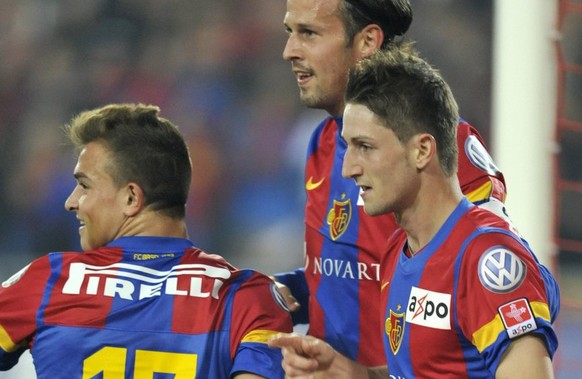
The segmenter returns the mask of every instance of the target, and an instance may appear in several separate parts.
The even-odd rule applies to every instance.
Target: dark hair
[[[348,46],[352,44],[356,34],[369,24],[376,24],[380,26],[384,34],[384,40],[381,48],[386,48],[391,41],[397,36],[405,35],[413,19],[413,14],[411,5],[409,0],[340,0],[339,12],[345,26],[348,42]]]
[[[145,205],[168,216],[177,218],[184,217],[186,203],[190,187],[192,171],[189,152],[184,138],[173,123],[159,116],[160,109],[155,106],[139,104],[113,104],[83,112],[73,118],[65,128],[66,135],[79,151],[90,142],[102,143],[111,154],[111,160],[107,166],[109,173],[117,185],[121,186],[131,182],[138,184],[144,192]]]
[[[386,127],[391,128],[399,139],[405,142],[417,133],[429,133],[436,139],[437,151],[443,171],[449,176],[456,173],[457,163],[457,153],[456,130],[458,123],[458,106],[448,85],[437,70],[419,56],[410,43],[400,44],[392,44],[390,48],[378,51],[368,58],[363,60],[350,71],[345,97],[346,103],[350,103],[364,105],[380,118]]]

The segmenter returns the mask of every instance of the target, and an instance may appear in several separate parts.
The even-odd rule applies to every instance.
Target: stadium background
[[[50,250],[79,250],[76,217],[64,211],[63,202],[74,184],[71,173],[76,157],[64,142],[60,128],[76,112],[112,102],[141,102],[159,105],[164,116],[176,122],[188,138],[194,161],[194,178],[187,218],[192,240],[204,249],[221,254],[239,266],[252,267],[268,273],[297,267],[302,264],[303,162],[308,135],[324,113],[306,109],[298,102],[298,91],[288,63],[280,58],[286,37],[282,23],[286,2],[270,0],[89,0],[1,0],[0,5],[0,229],[0,280],[6,279],[32,259]],[[565,299],[558,327],[562,343],[556,360],[558,378],[579,378],[582,374],[582,290],[582,158],[582,1],[556,0],[555,45],[556,77],[557,97],[544,100],[557,104],[555,138],[560,152],[553,163],[554,217],[551,224],[557,255],[551,257],[553,269],[559,276]],[[477,0],[412,0],[416,18],[408,36],[431,62],[441,69],[458,99],[462,115],[477,128],[492,148],[493,1]],[[28,356],[16,371],[0,374],[0,378],[33,379]],[[509,186],[509,196],[521,197]]]

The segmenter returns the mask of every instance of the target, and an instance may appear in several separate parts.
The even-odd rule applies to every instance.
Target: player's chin
[[[94,244],[91,240],[86,234],[81,232],[80,235],[80,245],[83,251],[86,251],[91,250],[95,248]]]
[[[377,216],[383,214],[383,213],[379,207],[374,205],[374,204],[369,202],[365,202],[364,205],[364,211],[367,215],[372,216]]]
[[[91,248],[90,244],[83,240],[85,239],[81,238],[80,243],[81,248],[84,252],[85,251],[91,250]]]

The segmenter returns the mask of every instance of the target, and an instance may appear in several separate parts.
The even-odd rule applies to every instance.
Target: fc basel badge
[[[349,198],[346,200],[334,200],[333,205],[328,214],[327,218],[327,222],[330,227],[330,235],[333,241],[341,236],[346,230],[349,224],[351,218],[352,208],[351,204],[351,200]],[[342,194],[342,198],[344,198],[346,194]]]
[[[390,347],[394,355],[396,355],[401,345],[403,339],[405,326],[405,313],[396,313],[390,309],[390,316],[386,319],[385,324],[385,331],[387,335]]]

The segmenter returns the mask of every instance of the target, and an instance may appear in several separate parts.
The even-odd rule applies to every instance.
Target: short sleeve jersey
[[[512,340],[527,333],[534,333],[542,337],[551,357],[557,349],[557,336],[551,325],[559,310],[559,291],[555,279],[544,266],[540,264],[525,242],[512,232],[505,221],[488,211],[476,207],[464,199],[429,243],[412,257],[406,254],[406,234],[400,230],[394,234],[382,264],[382,307],[384,348],[391,377],[418,378],[435,377],[440,372],[456,378],[492,378],[504,353]]]
[[[207,254],[196,248],[187,239],[148,237],[124,237],[96,250],[81,253],[65,252],[51,253],[36,260],[0,286],[0,370],[7,370],[15,364],[23,350],[30,348],[39,379],[78,378],[150,378],[162,375],[185,379],[202,378],[229,378],[237,372],[249,372],[269,378],[283,378],[280,352],[267,346],[268,337],[278,332],[291,332],[292,324],[279,293],[269,278],[255,271],[236,269],[218,256]]]
[[[341,172],[347,145],[341,136],[342,119],[329,117],[321,123],[312,135],[308,150],[305,175],[305,186],[307,198],[305,217],[305,267],[287,275],[277,275],[278,279],[291,287],[294,293],[305,294],[305,298],[300,299],[304,311],[308,312],[309,334],[326,340],[339,352],[365,365],[376,366],[385,364],[381,334],[381,321],[379,317],[380,292],[379,288],[380,262],[387,240],[397,227],[392,215],[371,217],[365,214],[359,188],[352,179],[343,178]],[[461,119],[457,131],[459,158],[458,176],[464,193],[471,201],[477,204],[494,199],[503,202],[505,197],[504,177],[492,161],[477,130]]]

